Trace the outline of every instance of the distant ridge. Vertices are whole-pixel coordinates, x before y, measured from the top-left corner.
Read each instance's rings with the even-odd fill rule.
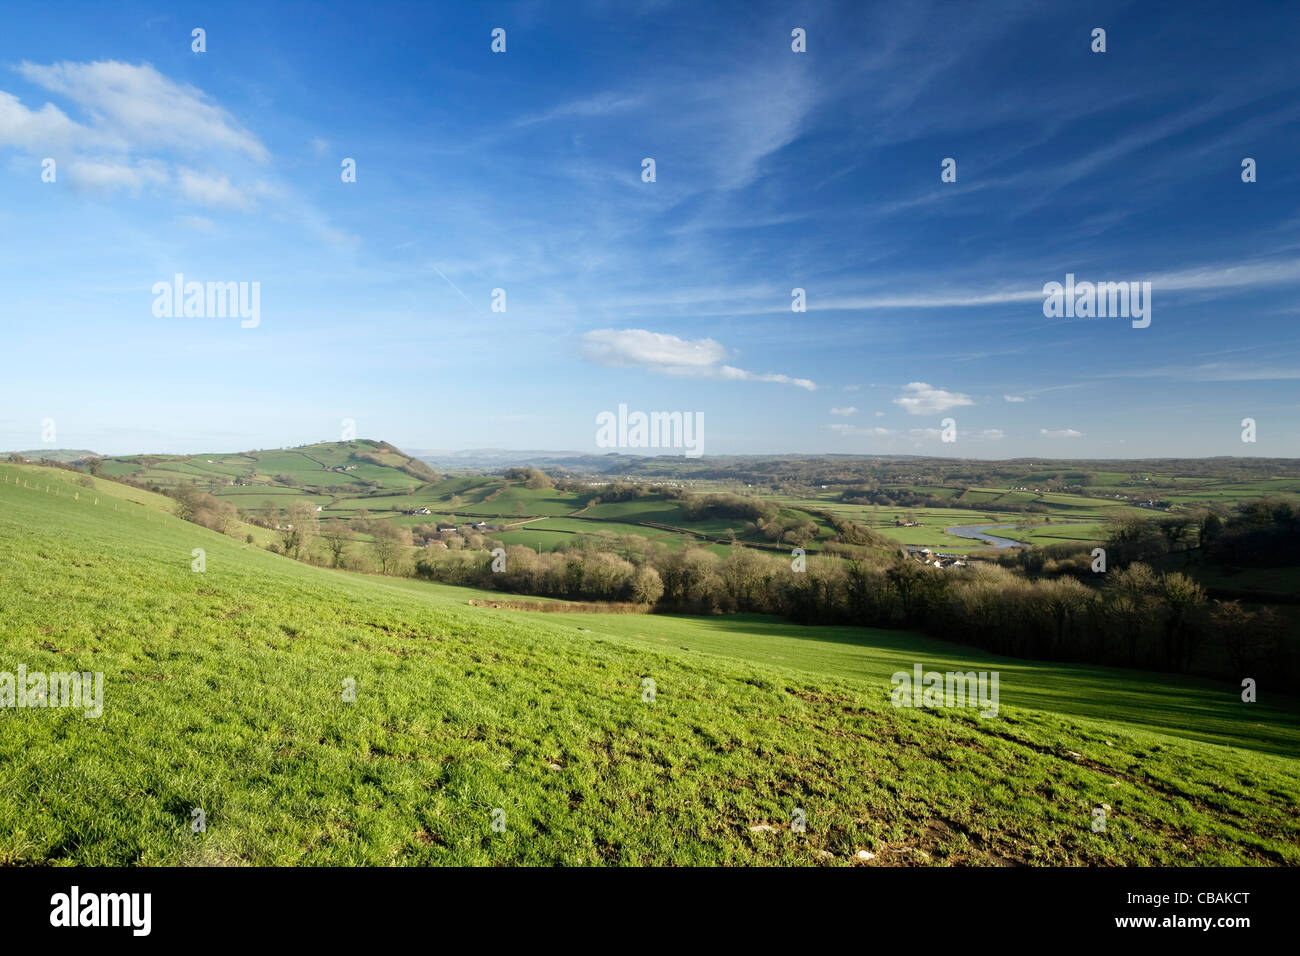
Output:
[[[73,462],[92,457],[102,457],[96,452],[83,449],[37,449],[21,451],[0,453],[0,457],[7,457],[13,454],[20,455],[30,461],[38,461],[42,459],[61,462]]]
[[[475,449],[413,449],[408,454],[427,461],[462,461],[467,459],[516,462],[522,460],[536,459],[559,460],[571,458],[592,457],[587,453],[575,451],[535,450],[518,450],[494,448]]]

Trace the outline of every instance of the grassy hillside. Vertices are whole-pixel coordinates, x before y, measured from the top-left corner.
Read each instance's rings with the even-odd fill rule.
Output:
[[[860,848],[877,854],[874,863],[1267,864],[1300,862],[1300,723],[1295,702],[1263,693],[1260,704],[1242,705],[1231,688],[1121,671],[1008,661],[900,632],[800,628],[766,619],[537,614],[467,606],[470,592],[413,581],[371,578],[299,564],[169,516],[165,498],[102,481],[87,489],[66,471],[0,463],[0,670],[91,670],[105,673],[104,715],[96,721],[70,710],[0,709],[0,863],[162,864],[849,863]],[[888,673],[914,664],[1002,670],[1000,715],[891,707]],[[1106,833],[1091,833],[1091,809],[1110,806]],[[190,832],[194,807],[207,812],[207,832]],[[796,807],[808,817],[805,834],[788,826]],[[194,548],[206,551],[206,572],[191,571]],[[340,697],[347,679],[356,681],[355,704]],[[496,808],[504,811],[505,832],[491,828]],[[653,703],[642,699],[646,679],[656,684]]]
[[[291,449],[261,450],[237,454],[213,453],[185,456],[153,455],[126,456],[104,459],[103,473],[167,487],[188,481],[213,490],[218,495],[270,492],[283,494],[335,492],[339,494],[389,494],[409,490],[437,477],[426,465],[386,443],[370,440],[314,444]]]
[[[88,458],[96,457],[96,452],[84,449],[33,449],[23,451],[4,453],[6,457],[11,454],[16,454],[23,458],[33,462],[45,460],[67,463],[75,462]]]

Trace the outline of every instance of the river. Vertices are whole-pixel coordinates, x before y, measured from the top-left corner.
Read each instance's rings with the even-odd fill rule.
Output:
[[[1017,527],[1012,524],[988,524],[975,526],[957,526],[946,528],[945,533],[964,538],[979,540],[991,545],[996,548],[1018,548],[1027,546],[1022,542],[985,533],[991,529],[1005,529]]]

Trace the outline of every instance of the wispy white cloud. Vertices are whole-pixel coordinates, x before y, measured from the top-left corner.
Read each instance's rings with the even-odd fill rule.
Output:
[[[96,192],[111,192],[120,190],[135,193],[146,187],[163,185],[169,182],[170,174],[165,164],[155,160],[145,159],[135,162],[119,162],[74,158],[63,165],[62,170],[71,184],[78,188]]]
[[[1300,259],[1289,257],[1278,261],[1256,261],[1240,263],[1219,263],[1171,272],[1160,273],[1142,278],[1151,281],[1154,291],[1184,291],[1261,286],[1300,282]]]
[[[850,406],[846,407],[834,407],[829,410],[832,415],[843,416],[851,416],[857,414],[859,410],[855,407]]]
[[[214,206],[226,206],[245,210],[253,208],[255,202],[249,194],[233,185],[227,176],[221,175],[204,174],[188,168],[179,168],[177,172],[177,185],[180,195],[186,199],[203,205]]]
[[[1151,281],[1153,292],[1204,291],[1300,283],[1300,259],[1286,258],[1238,263],[1216,263],[1180,270],[1143,274],[1141,270],[1114,279],[1126,278],[1132,281]],[[819,298],[816,303],[817,310],[851,310],[983,307],[1044,300],[1041,283],[1037,288],[1003,286],[999,288],[957,290],[946,292],[913,292]],[[1046,276],[1045,281],[1062,281],[1063,276]],[[1089,279],[1088,275],[1080,273],[1075,276],[1077,281]]]
[[[919,308],[976,307],[1042,300],[1043,294],[1040,287],[1036,289],[1003,289],[984,291],[922,292],[883,293],[874,295],[830,297],[816,301],[817,310],[861,310]]]
[[[754,381],[788,384],[811,391],[818,387],[811,380],[793,377],[780,373],[756,373],[722,363],[729,353],[725,346],[710,338],[690,340],[667,334],[640,329],[617,330],[608,328],[589,331],[582,336],[581,355],[596,364],[619,367],[641,367],[666,375],[710,378],[734,381]]]
[[[1109,370],[1095,378],[1162,379],[1189,382],[1223,382],[1280,381],[1300,379],[1300,364],[1280,364],[1278,355],[1271,355],[1256,362],[1218,362],[1181,365],[1160,366],[1123,371]]]
[[[215,232],[215,225],[212,220],[201,216],[179,216],[176,221],[185,228],[194,230],[199,232],[210,233]]]
[[[566,102],[544,111],[523,116],[514,121],[515,127],[526,127],[561,120],[571,120],[577,118],[598,118],[621,114],[634,110],[644,105],[646,101],[644,95],[637,93],[623,93],[611,91],[605,91],[594,95]]]
[[[89,123],[78,131],[89,134],[102,147],[116,146],[127,151],[147,151],[165,147],[183,152],[206,153],[215,149],[242,154],[260,162],[270,158],[267,149],[255,136],[240,126],[231,115],[198,89],[169,80],[148,63],[136,65],[111,60],[86,63],[63,62],[46,65],[23,62],[15,69],[27,80],[74,102],[87,116]]]
[[[793,57],[776,66],[770,59],[701,93],[702,115],[712,117],[700,132],[716,142],[714,170],[723,189],[736,189],[747,186],[759,177],[765,158],[794,141],[803,129],[805,119],[818,102],[818,90],[808,74]],[[713,125],[714,135],[709,137],[708,125]]]
[[[916,415],[941,413],[957,407],[974,405],[974,401],[970,396],[937,388],[922,382],[913,382],[906,385],[902,393],[892,402],[911,414]]]
[[[71,144],[87,133],[85,128],[76,123],[54,105],[48,103],[38,110],[28,110],[15,95],[0,90],[0,146],[9,146],[27,150],[45,152]]]
[[[727,354],[726,347],[712,339],[685,340],[673,335],[652,332],[642,329],[601,329],[588,332],[583,337],[583,355],[598,364],[618,366],[639,366],[678,371],[710,369],[717,366]]]
[[[748,381],[753,381],[793,385],[806,390],[813,391],[817,388],[816,384],[809,379],[793,377],[782,373],[756,373],[730,366],[724,365],[717,369],[717,377],[725,380]]]
[[[1045,429],[1040,429],[1040,434],[1045,437],[1050,438],[1072,438],[1083,437],[1083,432],[1071,428],[1053,430]]]
[[[296,223],[325,242],[355,242],[354,238],[332,227],[326,217],[278,183],[268,162],[271,154],[259,138],[203,90],[171,80],[147,63],[135,64],[108,60],[92,62],[22,63],[13,69],[26,80],[65,101],[64,108],[48,102],[39,108],[28,108],[12,93],[0,91],[0,147],[11,146],[35,156],[56,158],[59,173],[76,189],[108,195],[138,196],[145,193],[184,205],[252,212],[266,199],[272,215]],[[318,138],[310,142],[318,156],[330,147],[327,141]]]

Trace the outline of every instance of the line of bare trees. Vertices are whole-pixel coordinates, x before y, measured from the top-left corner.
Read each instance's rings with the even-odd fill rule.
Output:
[[[845,522],[834,554],[794,558],[737,546],[724,556],[698,546],[672,548],[637,535],[575,535],[568,548],[540,554],[519,545],[491,552],[500,543],[487,537],[452,548],[435,538],[415,556],[410,531],[362,512],[347,522],[332,518],[320,523],[312,505],[297,502],[262,519],[277,534],[271,550],[312,563],[420,577],[452,584],[574,600],[639,603],[661,611],[707,614],[750,612],[778,615],[800,623],[905,628],[1015,656],[1197,672],[1234,680],[1265,670],[1284,687],[1298,685],[1296,663],[1283,637],[1284,623],[1272,608],[1209,600],[1204,588],[1184,572],[1158,567],[1161,557],[1196,548],[1218,561],[1252,548],[1280,556],[1300,532],[1300,511],[1287,502],[1253,503],[1224,518],[1216,511],[1116,523],[1106,546],[1111,568],[1101,575],[1092,570],[1090,552],[1080,549],[1024,549],[1008,566],[979,561],[964,569],[938,569],[879,547],[875,534]],[[222,531],[238,523],[230,505],[195,487],[183,485],[170,491],[181,516]],[[723,500],[709,503],[713,515],[742,513],[746,503]]]
[[[793,560],[739,547],[723,558],[705,549],[650,550],[639,563],[607,552],[566,551],[538,555],[525,547],[506,547],[505,571],[492,571],[492,555],[476,551],[420,558],[415,573],[447,583],[575,600],[630,601],[654,604],[656,610],[703,614],[751,612],[779,615],[800,623],[905,628],[1015,656],[1203,673],[1234,680],[1266,667],[1294,682],[1293,662],[1282,659],[1282,622],[1270,608],[1250,609],[1237,602],[1209,601],[1204,589],[1187,575],[1138,563],[1097,576],[1099,583],[1089,585],[1070,577],[1033,579],[1003,566],[978,562],[963,570],[933,568],[907,558],[869,560],[808,557],[804,571],[795,571]]]

